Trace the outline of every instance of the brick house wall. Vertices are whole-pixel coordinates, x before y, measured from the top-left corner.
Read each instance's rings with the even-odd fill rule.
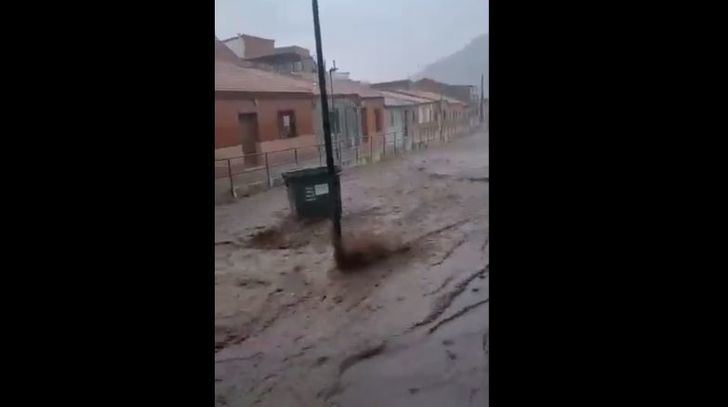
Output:
[[[313,105],[313,96],[304,94],[299,95],[293,94],[246,94],[234,92],[215,92],[215,152],[216,158],[222,158],[242,155],[242,131],[238,118],[239,114],[252,113],[257,114],[258,137],[255,141],[256,152],[265,152],[316,144],[312,113]],[[295,114],[296,131],[297,137],[281,138],[280,134],[278,113],[284,111],[291,111]]]
[[[245,46],[245,58],[254,58],[275,53],[275,45],[274,47],[275,40],[268,39],[246,35],[244,33],[242,36]]]

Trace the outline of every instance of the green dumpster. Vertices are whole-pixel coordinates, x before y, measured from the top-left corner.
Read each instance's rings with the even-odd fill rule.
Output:
[[[330,178],[327,167],[315,167],[286,172],[282,176],[286,184],[290,208],[292,213],[298,218],[320,218],[330,216],[332,206],[331,205],[329,181]],[[338,176],[340,169],[337,165],[336,170],[336,176]]]

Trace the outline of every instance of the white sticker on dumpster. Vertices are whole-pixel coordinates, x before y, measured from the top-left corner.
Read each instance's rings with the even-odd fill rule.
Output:
[[[323,184],[318,184],[314,186],[315,190],[315,195],[321,195],[328,194],[329,190],[327,182]]]

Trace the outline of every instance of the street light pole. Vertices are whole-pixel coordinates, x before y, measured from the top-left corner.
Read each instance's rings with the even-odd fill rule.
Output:
[[[329,69],[330,84],[331,92],[331,107],[332,111],[335,111],[334,100],[333,78],[332,76],[333,72],[337,71],[339,69],[337,68],[336,67],[335,60],[333,60],[333,67]]]
[[[328,98],[327,100],[325,81],[325,67],[324,67],[320,26],[317,0],[312,0],[312,4],[318,68],[318,80],[322,109],[322,117],[327,166],[329,175],[329,183],[330,197],[333,208],[331,215],[332,216],[333,230],[332,239],[335,252],[335,256],[339,256],[342,250],[341,237],[341,207],[340,184],[338,174],[334,165],[334,161],[332,152],[331,131],[329,117]]]
[[[329,69],[329,74],[331,93],[331,112],[336,113],[334,102],[333,75],[332,77],[333,72],[337,71],[335,60],[333,60],[333,67]],[[337,133],[334,141],[336,145],[337,156],[341,162],[340,140],[339,135],[340,137],[340,131],[338,135]],[[339,128],[338,123],[339,119],[338,114],[334,114],[337,126],[334,127]]]

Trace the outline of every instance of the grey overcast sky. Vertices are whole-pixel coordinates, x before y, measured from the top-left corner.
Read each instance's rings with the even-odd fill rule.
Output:
[[[319,0],[319,12],[322,31],[323,53],[329,66],[332,59],[341,70],[351,72],[351,78],[376,82],[400,79],[416,73],[425,66],[462,48],[473,38],[480,34],[488,32],[488,0]],[[276,46],[297,45],[307,48],[314,54],[315,46],[311,0],[215,0],[215,31],[219,39],[229,38],[237,33],[242,33],[276,40]]]

